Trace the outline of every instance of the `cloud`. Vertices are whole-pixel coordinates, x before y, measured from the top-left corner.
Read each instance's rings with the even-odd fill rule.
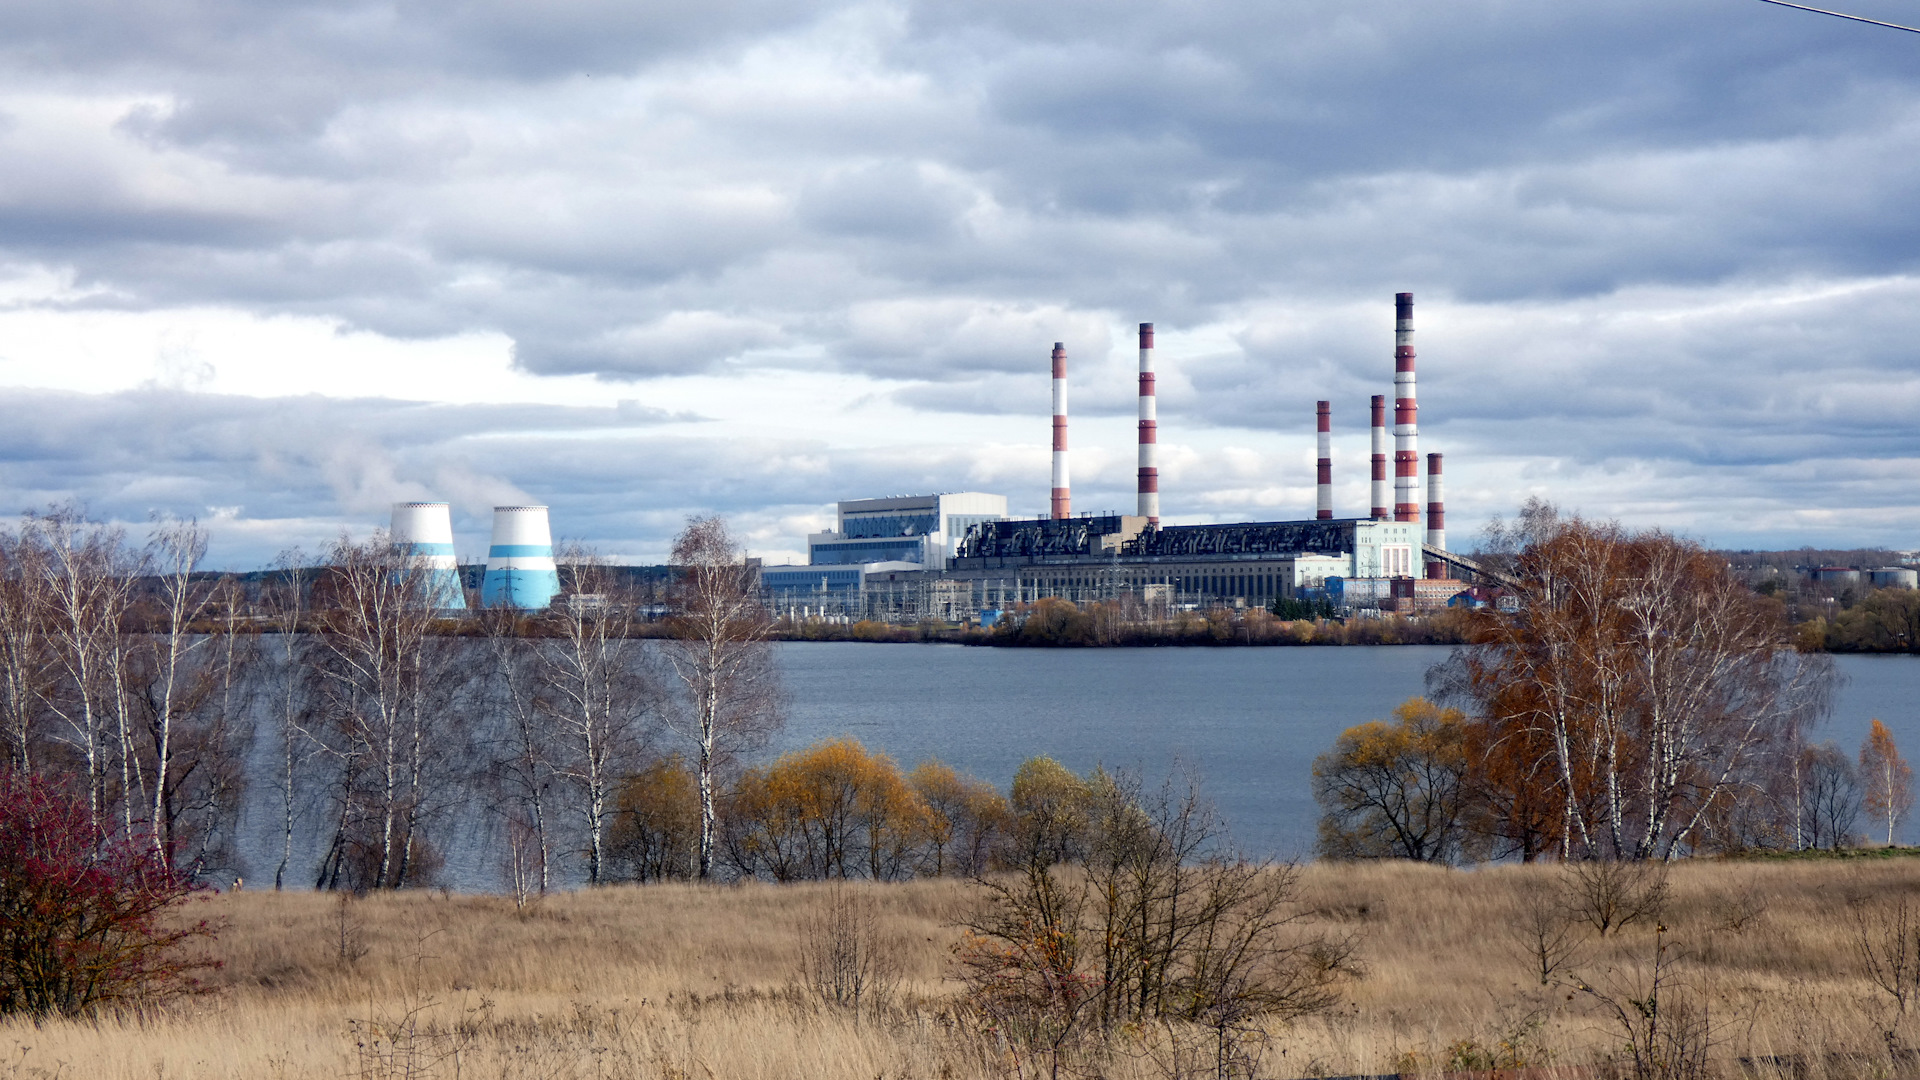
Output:
[[[1457,522],[1485,517],[1536,491],[1640,522],[1687,521],[1720,535],[1889,538],[1918,525],[1886,480],[1916,458],[1915,283],[1920,275],[1920,86],[1903,36],[1761,5],[1726,10],[1634,0],[1608,5],[1224,3],[931,4],[902,0],[647,5],[571,0],[539,8],[482,0],[440,5],[169,0],[138,6],[23,0],[0,9],[0,295],[16,356],[106,347],[88,330],[110,315],[179,324],[151,355],[81,356],[75,365],[142,371],[148,389],[73,396],[10,388],[0,493],[20,506],[77,493],[115,515],[219,506],[248,551],[428,490],[479,509],[495,498],[535,498],[577,508],[580,536],[656,553],[686,513],[723,508],[780,551],[836,497],[1000,484],[1019,499],[1045,485],[1045,353],[1058,340],[1072,356],[1077,502],[1130,502],[1131,325],[1158,323],[1169,506],[1194,516],[1279,515],[1304,499],[1299,457],[1314,399],[1334,399],[1343,463],[1359,461],[1366,396],[1385,391],[1391,292],[1419,295],[1424,436],[1447,454]],[[420,400],[394,342],[492,342],[525,379],[604,406],[493,406]],[[233,346],[234,326],[286,318],[324,326],[370,357],[321,397],[288,396],[267,377],[284,358]]]

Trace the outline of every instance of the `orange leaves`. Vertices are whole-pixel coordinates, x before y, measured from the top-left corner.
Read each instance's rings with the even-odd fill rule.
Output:
[[[1894,844],[1898,824],[1913,806],[1912,769],[1901,755],[1890,732],[1876,717],[1859,753],[1861,778],[1865,786],[1864,808],[1875,821],[1886,826],[1886,844]]]
[[[1631,533],[1616,524],[1559,518],[1549,505],[1529,505],[1516,538],[1525,541],[1508,572],[1518,610],[1477,615],[1474,651],[1443,671],[1452,693],[1476,706],[1476,774],[1472,786],[1488,811],[1478,817],[1500,854],[1538,855],[1549,844],[1568,857],[1665,858],[1686,847],[1739,847],[1753,838],[1726,834],[1726,823],[1768,816],[1729,812],[1765,795],[1802,729],[1822,717],[1832,682],[1826,658],[1797,654],[1778,607],[1729,575],[1726,563],[1699,545],[1655,530]]]

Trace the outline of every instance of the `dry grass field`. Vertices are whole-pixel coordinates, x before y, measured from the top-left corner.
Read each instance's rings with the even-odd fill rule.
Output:
[[[523,912],[503,898],[412,892],[345,902],[325,895],[244,893],[208,899],[202,912],[224,920],[215,993],[138,1017],[0,1026],[0,1076],[119,1080],[189,1077],[730,1078],[960,1078],[1010,1075],[1011,1061],[954,1017],[949,954],[974,889],[954,880],[878,886],[623,887],[554,896]],[[1621,1000],[1644,995],[1657,937],[1674,961],[1661,1015],[1700,1028],[1709,1058],[1721,1075],[1889,1076],[1906,1070],[1887,1054],[1886,1029],[1920,1042],[1920,1020],[1898,1020],[1893,1001],[1862,973],[1849,897],[1920,901],[1920,858],[1678,865],[1659,933],[1649,921],[1600,938],[1589,928],[1570,940],[1577,955],[1544,986],[1525,958],[1528,899],[1562,880],[1556,868],[1506,867],[1465,871],[1406,865],[1320,865],[1306,869],[1301,899],[1318,928],[1356,934],[1365,969],[1335,1011],[1271,1032],[1260,1075],[1282,1077],[1522,1066],[1585,1074],[1584,1066],[1617,1057],[1628,1036],[1586,984]],[[858,1016],[819,1003],[796,990],[803,923],[833,904],[870,903],[899,951],[902,983],[894,1007]],[[1165,1061],[1123,1049],[1097,1064],[1098,1075],[1121,1078],[1166,1076]],[[1740,1062],[1793,1057],[1776,1069]]]

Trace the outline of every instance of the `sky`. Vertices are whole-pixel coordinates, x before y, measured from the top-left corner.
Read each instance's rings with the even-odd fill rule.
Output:
[[[1367,398],[1391,391],[1394,292],[1415,293],[1422,451],[1444,451],[1454,546],[1530,498],[1727,547],[1920,547],[1920,37],[1747,0],[1081,2],[507,0],[9,0],[0,12],[0,504],[6,514],[72,501],[138,535],[156,515],[198,518],[212,530],[212,565],[242,570],[383,526],[396,499],[449,500],[462,553],[482,556],[494,504],[548,503],[555,533],[625,561],[660,562],[689,515],[723,514],[753,554],[796,562],[839,499],[966,489],[1006,494],[1015,514],[1044,513],[1049,486],[1049,351],[1060,340],[1070,356],[1074,509],[1133,508],[1135,324],[1157,324],[1162,510],[1171,524],[1311,516],[1314,401],[1333,401],[1337,514],[1366,513]],[[1920,25],[1916,0],[1851,0],[1849,12]]]

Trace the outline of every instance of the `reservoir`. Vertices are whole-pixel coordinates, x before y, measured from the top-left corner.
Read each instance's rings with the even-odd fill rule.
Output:
[[[1236,846],[1249,855],[1304,859],[1312,854],[1317,814],[1310,787],[1311,764],[1348,726],[1389,717],[1394,706],[1424,692],[1426,671],[1451,653],[1443,646],[1036,649],[914,644],[784,643],[773,646],[787,698],[787,724],[757,758],[763,761],[823,739],[848,736],[889,755],[904,769],[932,757],[1005,790],[1021,761],[1044,754],[1081,773],[1098,766],[1137,772],[1150,788],[1176,773],[1194,778],[1224,818]],[[1920,656],[1843,656],[1836,659],[1842,678],[1832,718],[1811,740],[1832,740],[1854,757],[1873,717],[1883,719],[1910,760],[1920,758]],[[438,881],[463,892],[504,889],[502,817],[482,780],[477,777],[446,787],[433,836],[445,860]],[[271,882],[281,848],[278,741],[268,699],[255,703],[255,724],[229,870],[255,883]],[[305,784],[297,808],[289,882],[307,888],[323,854],[333,813],[324,784]],[[482,746],[505,735],[483,707],[466,718]],[[582,879],[581,859],[570,853],[556,864],[556,884],[568,887]],[[579,835],[558,847],[577,853]],[[307,768],[325,764],[307,751]],[[1920,838],[1909,823],[1903,840]],[[663,739],[661,749],[685,748]]]
[[[1249,854],[1307,858],[1312,852],[1317,814],[1310,787],[1311,762],[1348,726],[1388,717],[1395,705],[1423,693],[1425,672],[1452,652],[1444,646],[1079,649],[1023,649],[911,644],[785,643],[776,647],[790,698],[789,721],[775,748],[790,749],[845,734],[894,757],[904,769],[930,756],[1005,788],[1021,761],[1048,754],[1078,772],[1098,765],[1136,770],[1153,785],[1177,765],[1198,779],[1230,827],[1235,843]],[[1909,760],[1920,760],[1920,656],[1837,656],[1842,679],[1831,720],[1809,739],[1834,740],[1849,757],[1855,755],[1873,717],[1886,723]]]

